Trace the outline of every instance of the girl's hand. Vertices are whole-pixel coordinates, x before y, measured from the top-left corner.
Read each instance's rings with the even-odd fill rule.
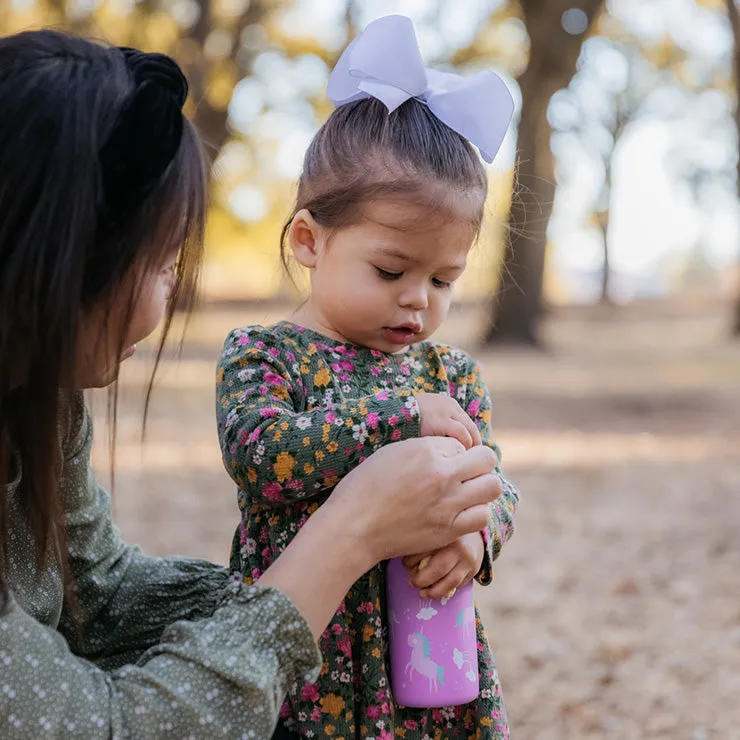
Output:
[[[403,563],[410,572],[409,580],[412,586],[419,589],[420,598],[437,600],[452,597],[457,589],[472,580],[480,570],[485,552],[485,544],[481,532],[474,532],[462,536],[449,545],[427,556],[411,556],[404,559]]]
[[[415,396],[420,413],[421,431],[421,436],[451,437],[457,440],[467,449],[483,444],[480,433],[474,422],[456,401],[450,397],[442,394],[416,392]]]

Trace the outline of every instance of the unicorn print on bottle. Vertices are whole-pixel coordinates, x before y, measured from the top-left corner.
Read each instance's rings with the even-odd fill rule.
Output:
[[[445,600],[422,600],[417,590],[409,585],[408,576],[399,558],[389,561],[386,572],[388,603],[388,625],[390,641],[391,687],[394,701],[401,706],[425,708],[456,706],[471,702],[479,695],[479,676],[476,625],[472,583],[466,584]]]
[[[429,679],[429,687],[430,691],[438,692],[440,684],[444,685],[444,667],[434,662],[431,657],[431,646],[429,640],[420,632],[415,632],[408,637],[408,644],[412,649],[411,658],[406,668],[411,679],[413,679],[414,670]]]
[[[470,633],[475,631],[476,620],[475,613],[475,609],[473,605],[467,605],[458,612],[455,624],[455,628],[462,628],[463,634],[466,638]]]

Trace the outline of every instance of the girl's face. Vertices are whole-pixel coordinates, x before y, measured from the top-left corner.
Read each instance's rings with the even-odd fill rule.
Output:
[[[296,215],[290,233],[291,246],[298,261],[311,270],[311,298],[298,313],[297,320],[333,338],[388,353],[400,353],[409,345],[426,339],[436,331],[446,316],[451,302],[453,284],[462,275],[475,234],[468,208],[445,209],[444,213],[430,215],[429,208],[390,201],[378,201],[366,205],[363,218],[359,223],[330,232],[317,224],[306,210]]]
[[[175,250],[159,264],[148,269],[134,268],[128,278],[124,280],[109,303],[94,308],[83,320],[77,352],[77,374],[75,385],[77,389],[107,386],[116,379],[120,363],[134,354],[137,343],[149,336],[163,317],[174,282],[177,254]]]

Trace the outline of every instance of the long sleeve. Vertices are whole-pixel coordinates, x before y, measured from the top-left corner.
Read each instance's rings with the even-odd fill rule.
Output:
[[[486,545],[486,550],[481,568],[475,579],[482,585],[489,585],[493,579],[493,563],[499,556],[503,546],[511,537],[515,529],[514,519],[519,500],[519,492],[517,487],[505,477],[499,464],[496,469],[502,485],[501,496],[491,504],[491,518],[487,527],[483,534]],[[460,378],[458,389],[458,398],[480,431],[483,444],[492,448],[501,462],[501,450],[493,440],[491,425],[491,397],[489,391],[481,377],[481,367],[473,362],[464,378]]]
[[[274,590],[237,585],[238,592],[208,620],[178,622],[167,628],[160,643],[145,654],[138,663],[109,673],[72,653],[62,634],[35,621],[12,600],[0,619],[0,737],[9,740],[63,739],[73,737],[79,740],[137,738],[178,739],[186,738],[245,737],[267,740],[273,732],[284,696],[295,681],[315,680],[322,661],[307,625],[286,597]]]
[[[110,668],[137,660],[143,651],[158,642],[165,628],[177,620],[210,618],[221,601],[229,580],[228,570],[204,561],[146,556],[136,547],[124,543],[112,520],[109,494],[96,482],[90,463],[92,439],[92,423],[80,395],[73,413],[72,432],[65,447],[65,461],[61,480],[63,505],[65,509],[69,563],[76,589],[76,597],[66,601],[59,628],[75,653]]]
[[[331,488],[364,459],[384,444],[419,435],[418,405],[409,389],[384,390],[360,398],[344,399],[335,404],[308,408],[304,399],[314,393],[321,393],[332,381],[332,371],[324,361],[309,357],[306,350],[294,343],[290,345],[267,329],[253,327],[233,331],[227,339],[219,362],[217,378],[217,422],[224,464],[230,475],[251,500],[272,506],[308,498]]]

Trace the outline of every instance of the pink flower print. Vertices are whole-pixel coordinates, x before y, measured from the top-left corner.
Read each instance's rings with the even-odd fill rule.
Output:
[[[392,432],[391,436],[391,440],[395,442],[400,440],[402,436],[402,434],[400,429],[396,429]]]
[[[351,657],[352,649],[350,640],[348,636],[344,635],[337,641],[337,646],[347,658]]]
[[[390,395],[389,391],[385,390],[381,391],[378,391],[375,396],[376,400],[383,401],[384,401],[389,399]]]
[[[470,416],[474,417],[478,415],[480,408],[480,404],[479,400],[475,399],[469,404],[467,411]]]
[[[285,380],[282,376],[270,371],[265,373],[264,378],[264,382],[269,385],[287,385]]]
[[[386,695],[384,691],[377,691],[376,694],[376,700],[381,703],[385,702]]]
[[[389,417],[388,422],[391,427],[395,426],[399,423],[399,419],[398,415],[394,414],[393,415]]]
[[[433,709],[432,712],[432,716],[435,723],[440,724],[444,722],[444,717],[440,709]]]
[[[331,424],[335,423],[337,419],[337,415],[332,411],[330,411],[325,414],[325,420],[326,422]]]
[[[268,354],[269,354],[274,357],[278,357],[279,355],[279,349],[276,347],[272,347],[268,349]]]
[[[376,358],[384,356],[383,355],[383,353],[377,350],[374,349],[370,351],[371,356]]]
[[[277,482],[271,482],[264,485],[262,489],[262,495],[268,500],[277,502],[282,500],[282,485]]]
[[[265,347],[265,343],[261,341],[259,341],[255,343],[255,347],[256,347],[259,349],[264,349]]]
[[[280,713],[281,718],[285,719],[291,716],[291,706],[286,702],[281,706]]]
[[[238,337],[236,343],[238,346],[242,346],[249,343],[249,338],[247,335],[243,335]]]
[[[380,419],[380,415],[376,412],[371,412],[366,416],[365,422],[369,428],[373,429],[377,429]]]
[[[402,374],[406,376],[410,376],[411,372],[411,369],[405,364],[403,364],[400,368]]]
[[[343,630],[342,626],[338,624],[335,624],[331,625],[331,631],[336,635],[342,634]]]
[[[261,570],[259,568],[255,568],[253,569],[252,570],[252,578],[255,582],[256,581],[260,578],[261,574]]]
[[[319,694],[318,689],[316,684],[307,684],[302,687],[301,692],[301,698],[305,701],[317,702],[319,698]]]
[[[276,408],[261,408],[260,411],[260,416],[263,418],[270,418],[278,416],[280,414]]]
[[[371,375],[375,376],[376,377],[381,374],[381,370],[380,368],[376,366],[372,366],[370,369]]]
[[[366,710],[366,714],[369,718],[374,719],[379,719],[381,715],[381,710],[380,706],[376,705],[369,705]]]
[[[321,720],[322,718],[321,710],[319,706],[315,707],[314,706],[313,712],[312,710],[311,717],[312,721],[317,722]]]
[[[410,719],[405,721],[404,726],[406,729],[410,730],[414,730],[418,729],[418,722]]]

